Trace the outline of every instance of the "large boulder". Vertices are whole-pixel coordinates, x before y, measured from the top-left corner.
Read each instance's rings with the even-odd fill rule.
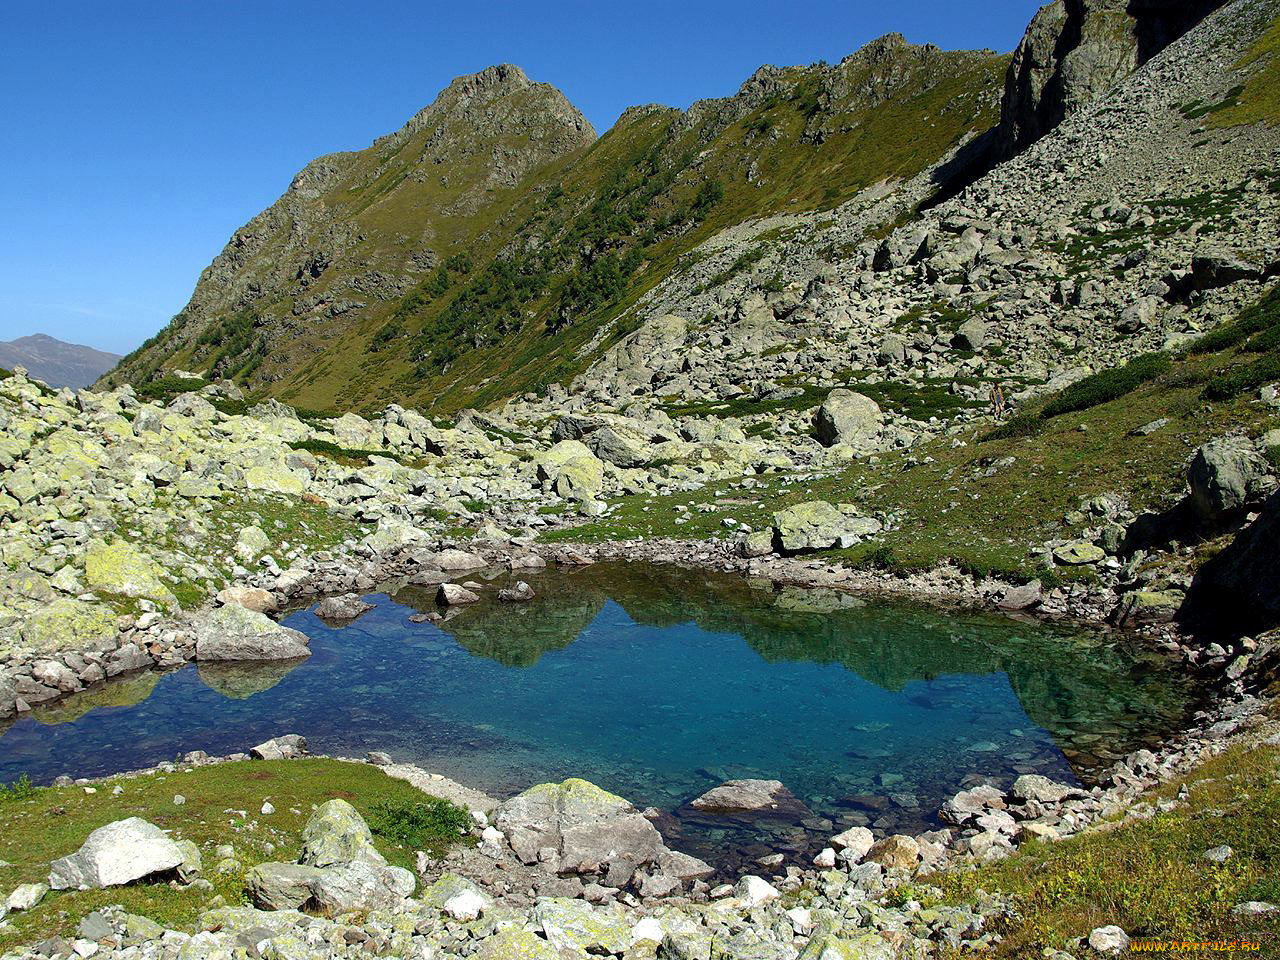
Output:
[[[882,529],[882,524],[875,519],[846,514],[827,501],[814,500],[793,505],[775,513],[773,522],[775,544],[779,549],[790,553],[852,546],[865,537],[874,535]]]
[[[263,614],[232,604],[214,609],[197,617],[193,624],[196,641],[196,656],[198,660],[211,661],[289,660],[310,657],[309,639],[298,631],[279,625]]]
[[[533,912],[533,922],[540,927],[548,942],[553,946],[571,955],[596,954],[623,954],[630,944],[631,924],[618,907],[596,909],[584,900],[555,897],[539,898]]]
[[[1192,503],[1201,519],[1215,521],[1235,512],[1265,495],[1274,485],[1270,476],[1268,463],[1259,453],[1252,442],[1242,437],[1221,437],[1207,442],[1195,451],[1187,471]]]
[[[1006,156],[1019,151],[1088,104],[1223,3],[1226,0],[1184,0],[1175,4],[1160,0],[1053,0],[1038,11],[1016,50],[1006,76],[998,138],[1000,152]]]
[[[606,873],[611,885],[621,886],[630,880],[636,868],[655,862],[664,847],[658,830],[627,801],[581,779],[573,778],[562,782],[537,785],[498,806],[494,820],[519,858],[526,863],[556,861],[553,865],[564,873]]]
[[[104,542],[98,541],[91,545],[85,557],[85,582],[90,588],[107,593],[152,600],[166,606],[177,604],[174,596],[160,579],[161,569],[147,554],[132,544],[125,541]]]
[[[349,802],[341,799],[333,799],[320,806],[309,820],[304,829],[300,863],[311,866],[320,867],[363,861],[381,865],[387,862],[374,846],[372,834],[366,822]]]
[[[97,889],[120,885],[178,868],[185,860],[182,848],[155,825],[136,817],[132,817],[106,825],[93,831],[76,853],[51,862],[49,884],[52,889]]]
[[[822,444],[829,447],[840,443],[853,444],[873,439],[879,434],[883,426],[884,418],[879,406],[869,398],[845,389],[834,389],[814,414],[813,429],[815,438]]]
[[[579,440],[562,440],[554,445],[537,459],[537,469],[539,480],[550,482],[556,494],[567,499],[584,499],[595,498],[603,489],[604,470],[602,461]]]

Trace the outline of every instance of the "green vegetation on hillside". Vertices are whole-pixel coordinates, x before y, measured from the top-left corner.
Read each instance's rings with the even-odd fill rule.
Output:
[[[636,324],[625,310],[676,268],[682,255],[724,227],[768,214],[830,208],[876,182],[914,176],[968,136],[994,124],[1006,58],[986,53],[952,53],[887,38],[836,66],[789,68],[748,83],[738,97],[703,103],[687,114],[658,106],[631,110],[600,139],[530,170],[517,184],[485,187],[491,155],[521,148],[515,141],[444,158],[443,167],[422,169],[434,132],[426,128],[335,159],[336,174],[321,187],[327,216],[360,233],[361,270],[376,263],[376,273],[418,272],[418,282],[387,299],[361,292],[365,279],[327,251],[314,251],[292,277],[283,259],[257,254],[236,270],[264,291],[302,287],[306,295],[264,296],[228,315],[184,314],[121,365],[113,378],[141,385],[175,367],[233,379],[254,392],[308,407],[372,410],[392,400],[448,413],[568,380]],[[283,225],[267,241],[267,252],[290,241]],[[476,133],[448,128],[463,139]]]
[[[1024,846],[1020,855],[972,872],[937,875],[922,881],[942,889],[944,902],[968,903],[981,890],[1014,898],[1017,918],[1000,926],[1003,939],[992,955],[999,957],[1039,956],[1045,948],[1070,949],[1069,941],[1103,925],[1118,925],[1134,939],[1209,941],[1232,941],[1246,934],[1250,940],[1270,945],[1280,936],[1280,916],[1242,917],[1231,915],[1231,907],[1247,901],[1280,902],[1280,749],[1235,747],[1185,777],[1160,787],[1144,798],[1151,804],[1174,798],[1185,784],[1190,796],[1185,806],[1112,829],[1094,831],[1054,844],[1035,842]],[[1227,861],[1217,864],[1203,858],[1206,850],[1228,844],[1233,852]],[[926,902],[937,898],[924,892]]]
[[[1194,115],[1208,115],[1208,125],[1220,128],[1262,122],[1271,124],[1280,123],[1280,17],[1276,17],[1263,35],[1258,38],[1235,65],[1236,69],[1247,74],[1245,82],[1231,90],[1221,103],[1203,109],[1203,113],[1195,113],[1198,107],[1193,107]]]
[[[1187,457],[1196,445],[1236,429],[1256,436],[1280,424],[1280,420],[1249,393],[1262,363],[1275,363],[1280,346],[1260,356],[1247,348],[1266,341],[1280,315],[1280,287],[1227,326],[1204,336],[1181,355],[1150,354],[1116,370],[1103,371],[1043,401],[1032,402],[1005,424],[977,423],[957,437],[946,436],[907,451],[856,462],[835,475],[799,478],[789,473],[766,473],[737,484],[722,481],[689,493],[621,498],[607,518],[543,535],[552,541],[593,541],[662,536],[697,539],[724,535],[727,517],[760,530],[770,525],[774,511],[811,498],[854,503],[864,512],[894,516],[889,529],[866,543],[827,555],[853,565],[870,565],[904,571],[928,569],[948,560],[973,573],[1024,579],[1044,574],[1039,557],[1027,555],[1026,543],[1074,535],[1085,519],[1068,520],[1083,500],[1109,492],[1126,491],[1134,510],[1163,510],[1183,495]],[[797,410],[814,407],[824,395],[817,391],[792,400]],[[1168,423],[1143,436],[1137,429],[1160,419]],[[716,415],[712,409],[674,408],[674,412]],[[721,414],[750,412],[738,403]]]

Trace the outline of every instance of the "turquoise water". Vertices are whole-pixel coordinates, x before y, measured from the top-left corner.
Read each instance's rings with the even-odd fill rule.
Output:
[[[144,673],[21,719],[0,737],[0,780],[100,774],[153,764],[193,749],[225,754],[287,731],[305,734],[316,752],[354,755],[377,749],[503,796],[543,780],[579,776],[668,814],[662,828],[689,848],[720,860],[778,850],[808,851],[835,828],[859,822],[883,831],[927,827],[942,800],[980,775],[1009,780],[1025,771],[1070,781],[1174,727],[1186,716],[1192,696],[1172,664],[1095,636],[997,618],[878,603],[826,592],[770,589],[741,580],[666,567],[602,564],[576,570],[523,574],[539,593],[531,604],[499,604],[491,595],[509,576],[495,577],[483,603],[452,610],[441,624],[409,622],[414,611],[436,610],[432,590],[413,588],[368,597],[377,607],[348,626],[327,625],[304,609],[283,621],[311,636],[314,655],[296,666],[188,666],[168,674]],[[701,792],[734,776],[781,779],[812,811],[797,822],[730,822],[698,815],[686,805]]]

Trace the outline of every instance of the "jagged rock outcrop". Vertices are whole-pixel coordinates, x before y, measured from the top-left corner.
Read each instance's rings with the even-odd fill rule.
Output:
[[[1001,151],[1008,156],[1037,139],[1141,65],[1222,4],[1226,0],[1191,0],[1175,3],[1158,0],[1054,0],[1036,13],[1016,51],[1006,79],[999,133]]]

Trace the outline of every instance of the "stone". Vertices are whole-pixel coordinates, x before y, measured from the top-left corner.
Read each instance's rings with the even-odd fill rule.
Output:
[[[845,939],[820,931],[810,939],[798,956],[798,960],[895,960],[899,955],[890,942],[875,933],[865,933],[850,939]]]
[[[478,569],[488,566],[488,562],[481,556],[471,552],[451,548],[442,550],[432,556],[432,564],[436,569],[453,572]]]
[[[1234,850],[1228,845],[1219,845],[1205,851],[1202,856],[1203,861],[1214,863],[1223,863],[1230,859],[1234,854]]]
[[[840,443],[855,444],[874,439],[883,427],[884,418],[879,406],[869,398],[846,389],[837,389],[832,391],[814,415],[813,430],[815,438],[823,445],[829,447]]]
[[[800,802],[779,780],[744,779],[728,781],[706,792],[691,802],[693,808],[701,811],[724,814],[731,813],[771,811],[784,807],[791,807]]]
[[[443,912],[456,921],[469,922],[478,919],[489,905],[484,897],[475,891],[463,890],[452,897],[443,905]]]
[[[478,960],[563,960],[562,954],[554,946],[531,931],[515,928],[507,928],[484,940],[475,955]]]
[[[560,783],[539,784],[500,804],[495,813],[494,822],[521,861],[527,864],[537,863],[543,851],[551,851],[563,873],[626,872],[620,883],[606,882],[616,886],[629,880],[635,869],[654,862],[664,848],[657,829],[627,801],[584,780],[570,779]]]
[[[1191,501],[1200,517],[1207,521],[1213,522],[1242,509],[1251,502],[1261,499],[1271,488],[1268,464],[1250,441],[1240,437],[1223,437],[1206,442],[1195,451],[1187,472]]]
[[[557,496],[568,499],[593,499],[603,491],[604,469],[602,461],[580,440],[566,439],[555,444],[536,460],[539,479],[550,483]]]
[[[312,884],[321,876],[323,871],[319,868],[302,864],[267,862],[253,867],[245,877],[246,887],[253,903],[260,908],[271,910],[301,909],[312,900]]]
[[[148,555],[134,545],[124,541],[105,542],[99,541],[91,545],[85,557],[85,582],[90,588],[112,594],[148,599],[167,607],[175,606],[177,601],[161,579],[161,569]]]
[[[761,877],[747,874],[740,879],[734,889],[734,893],[742,903],[745,909],[752,909],[772,900],[778,899],[781,895],[777,889]]]
[[[854,863],[861,861],[874,844],[875,840],[874,835],[867,827],[855,826],[831,838],[831,843],[834,848],[841,852],[845,859]]]
[[[598,954],[621,954],[631,943],[631,925],[619,910],[593,907],[584,900],[555,897],[542,897],[535,904],[532,916],[533,923],[541,929],[548,942],[554,947],[576,956],[583,953]]]
[[[374,846],[372,834],[366,822],[349,802],[336,798],[323,803],[309,819],[302,833],[302,849],[299,862],[310,866],[323,867],[360,861],[382,866],[387,862]]]
[[[1095,564],[1106,558],[1105,551],[1100,547],[1086,541],[1075,541],[1058,547],[1053,550],[1053,557],[1056,562],[1063,565],[1076,566]]]
[[[1247,901],[1233,906],[1231,910],[1232,915],[1247,917],[1260,917],[1280,913],[1280,906],[1269,902],[1261,901]]]
[[[795,553],[851,546],[863,538],[878,533],[883,525],[874,519],[846,515],[829,502],[817,500],[795,504],[775,513],[773,518],[774,540],[784,552]]]
[[[503,602],[526,602],[534,598],[535,593],[531,586],[525,581],[518,581],[510,587],[499,590],[497,595],[499,600]]]
[[[368,860],[358,860],[322,869],[311,885],[312,901],[318,910],[331,916],[354,911],[390,910],[399,907],[413,892],[415,885],[413,874],[406,869],[372,862]]]
[[[449,606],[469,604],[479,602],[480,596],[461,585],[452,583],[441,583],[438,588],[436,598],[438,603]]]
[[[944,821],[961,826],[967,821],[991,810],[1000,810],[1005,808],[1005,794],[997,788],[987,785],[980,786],[959,792],[944,804],[940,811],[940,816]]]
[[[665,848],[658,853],[657,865],[661,874],[673,878],[682,883],[707,878],[713,875],[715,871],[711,865],[700,859],[679,851],[673,851]]]
[[[1128,952],[1130,939],[1123,929],[1115,925],[1109,925],[1095,928],[1091,931],[1088,937],[1088,944],[1094,951],[1104,954],[1119,954]]]
[[[288,734],[266,741],[251,748],[250,755],[256,759],[267,760],[290,759],[305,756],[309,750],[306,739],[300,735],[294,734]]]
[[[350,593],[344,595],[329,597],[319,602],[314,609],[315,615],[325,620],[338,621],[352,621],[375,607],[362,599],[358,594]]]
[[[216,596],[217,601],[223,605],[237,605],[258,613],[267,613],[274,612],[277,607],[275,596],[271,592],[261,588],[242,586],[232,586],[219,591]]]
[[[30,910],[38,904],[49,891],[49,886],[42,883],[24,883],[15,888],[9,895],[7,899],[7,910],[17,912]]]
[[[876,863],[887,869],[913,870],[919,865],[921,858],[920,848],[915,839],[907,835],[895,834],[876,841],[863,857],[867,862]]]
[[[1039,605],[1043,600],[1043,590],[1041,581],[1037,579],[1024,584],[1008,587],[997,604],[999,609],[1011,612],[1025,610]]]
[[[133,817],[106,825],[93,831],[75,854],[52,861],[48,883],[52,889],[96,889],[123,884],[173,870],[183,863],[185,858],[180,847],[152,823]]]
[[[176,841],[178,847],[183,857],[183,861],[177,867],[178,880],[183,883],[191,883],[202,875],[202,858],[198,847],[193,841],[184,839]]]
[[[77,928],[77,935],[81,938],[94,942],[107,940],[115,936],[115,932],[111,924],[104,915],[94,910],[81,919]]]
[[[196,641],[196,659],[210,661],[239,661],[292,660],[310,656],[309,640],[303,633],[279,625],[263,614],[234,604],[220,607],[197,616],[192,623]]]
[[[1146,623],[1165,623],[1173,620],[1183,604],[1185,597],[1182,592],[1175,590],[1160,591],[1136,590],[1124,594],[1112,618],[1121,626]]]
[[[952,339],[952,345],[957,349],[974,352],[982,350],[987,338],[987,324],[978,318],[974,317],[965,321],[960,325]]]
[[[1041,775],[1031,774],[1022,774],[1015,780],[1010,792],[1013,797],[1023,801],[1033,801],[1043,804],[1057,804],[1075,792],[1074,788],[1051,780]]]

